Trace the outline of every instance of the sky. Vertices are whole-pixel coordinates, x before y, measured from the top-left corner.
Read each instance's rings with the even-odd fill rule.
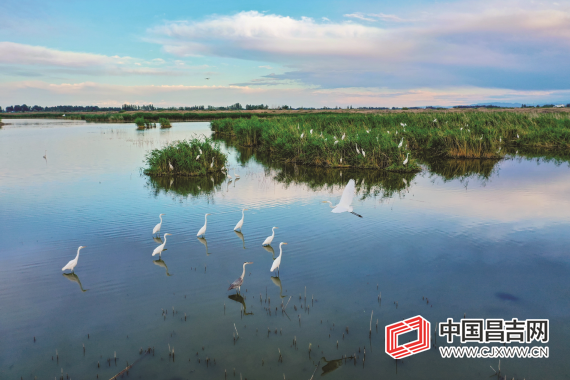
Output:
[[[294,107],[381,107],[448,106],[496,102],[538,104],[570,102],[570,1],[547,2],[529,1],[362,1],[301,1],[275,2],[222,0],[213,2],[177,1],[159,1],[3,0],[0,5],[0,106],[19,104],[50,106],[65,105],[119,106],[123,104],[152,104],[163,107],[174,106],[249,104],[288,105]]]

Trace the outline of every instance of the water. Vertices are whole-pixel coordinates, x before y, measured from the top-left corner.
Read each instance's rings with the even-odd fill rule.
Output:
[[[0,216],[3,241],[0,258],[0,379],[60,378],[62,370],[72,378],[110,378],[141,357],[128,374],[141,379],[223,378],[225,369],[229,378],[258,379],[309,379],[320,360],[315,378],[326,372],[329,379],[362,378],[435,379],[457,377],[468,379],[488,378],[499,359],[442,359],[437,348],[396,362],[384,353],[384,326],[420,314],[433,324],[460,318],[549,318],[550,324],[549,359],[501,359],[501,372],[509,378],[568,378],[570,346],[569,304],[570,170],[567,164],[518,158],[495,163],[452,162],[436,165],[416,176],[284,166],[227,145],[231,165],[242,178],[229,184],[222,175],[199,179],[151,180],[140,173],[146,151],[195,134],[210,135],[208,123],[174,123],[171,130],[136,131],[134,125],[32,120],[11,120],[0,132]],[[356,178],[359,195],[352,204],[362,219],[350,214],[333,214],[323,200],[338,201],[348,178]],[[158,244],[151,235],[160,213],[165,213],[161,234],[170,233],[161,261],[150,255]],[[241,274],[243,262],[249,260],[240,299],[226,289]],[[78,245],[84,245],[74,276],[62,276],[61,268],[76,255]],[[268,271],[279,252],[278,242],[285,242],[280,278]],[[275,225],[279,227],[271,251],[260,246]],[[205,241],[195,238],[206,213],[210,213]],[[232,231],[247,207],[242,235]],[[358,363],[333,360],[358,354]],[[154,347],[154,355],[138,355],[141,348]],[[369,340],[370,314],[373,310],[372,334]],[[175,353],[174,362],[169,355],[169,344]],[[282,299],[288,314],[280,312]],[[236,327],[240,337],[234,344]],[[364,346],[367,360],[362,365]]]

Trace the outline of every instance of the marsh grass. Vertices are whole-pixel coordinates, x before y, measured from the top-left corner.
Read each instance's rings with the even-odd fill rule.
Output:
[[[372,168],[406,172],[418,170],[415,155],[452,158],[501,159],[508,148],[538,147],[551,150],[570,148],[570,119],[568,114],[526,114],[510,112],[474,112],[464,113],[445,113],[354,114],[282,116],[266,119],[254,117],[250,119],[225,119],[211,121],[212,130],[217,133],[234,135],[240,145],[254,147],[286,162],[308,165],[338,167]],[[402,164],[408,152],[410,157],[407,167]],[[366,155],[357,152],[357,145],[360,151],[364,150]],[[403,147],[397,148],[401,141]]]
[[[173,127],[172,126],[169,119],[165,118],[159,118],[158,121],[159,122],[162,129],[169,128]]]
[[[144,174],[155,176],[204,176],[210,173],[219,173],[226,164],[227,160],[227,156],[221,152],[220,145],[209,138],[201,140],[197,138],[186,140],[176,141],[160,149],[155,149],[149,152],[145,157],[148,168],[144,169]],[[174,167],[170,170],[169,162]]]

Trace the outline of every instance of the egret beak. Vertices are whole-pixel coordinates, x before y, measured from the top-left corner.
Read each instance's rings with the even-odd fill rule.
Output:
[[[283,244],[287,245],[289,243],[284,242]]]

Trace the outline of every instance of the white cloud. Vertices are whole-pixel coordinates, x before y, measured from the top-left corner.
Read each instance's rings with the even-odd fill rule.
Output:
[[[366,21],[375,22],[376,22],[376,20],[372,18],[366,17],[361,13],[357,12],[358,13],[346,14],[343,16],[349,18],[354,18]]]
[[[272,67],[270,66],[264,65],[266,66],[259,66],[259,68],[272,69]]]

